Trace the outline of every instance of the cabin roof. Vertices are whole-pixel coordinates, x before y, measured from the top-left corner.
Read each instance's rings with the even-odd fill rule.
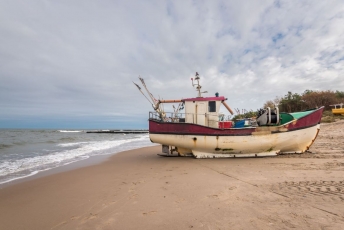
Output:
[[[220,97],[204,97],[190,98],[182,99],[182,101],[223,101],[227,99],[223,96],[218,96]]]

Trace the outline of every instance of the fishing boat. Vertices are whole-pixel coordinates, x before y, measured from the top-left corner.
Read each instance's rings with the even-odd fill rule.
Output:
[[[343,103],[339,103],[341,104],[329,105],[335,107],[332,109],[332,113],[335,115],[344,115],[344,105]]]
[[[145,96],[152,104],[154,111],[149,112],[149,136],[151,141],[162,145],[162,151],[165,156],[173,155],[184,156],[192,156],[196,158],[252,157],[265,156],[273,156],[285,153],[302,153],[308,150],[316,138],[320,129],[320,123],[324,107],[312,109],[307,111],[289,113],[279,112],[279,107],[260,109],[256,118],[245,119],[238,121],[228,120],[224,119],[224,115],[220,113],[220,107],[224,106],[232,116],[234,111],[227,105],[225,96],[219,96],[217,92],[214,97],[203,97],[202,94],[207,92],[201,92],[202,87],[199,83],[200,77],[196,71],[195,79],[191,78],[192,84],[198,92],[197,97],[191,98],[168,100],[158,100],[149,92],[143,79],[140,78],[142,84],[146,90],[151,100]],[[178,107],[173,107],[175,111],[165,112],[162,105],[167,103],[178,103]],[[139,86],[134,83],[144,96],[145,95]]]

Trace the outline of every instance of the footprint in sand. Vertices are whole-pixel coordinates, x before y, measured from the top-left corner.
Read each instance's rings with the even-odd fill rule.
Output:
[[[72,220],[76,220],[80,218],[79,216],[73,216],[69,219]]]
[[[157,211],[148,211],[150,212],[145,212],[141,214],[145,216],[157,213]]]
[[[208,198],[213,198],[218,199],[218,195],[214,194],[212,195],[207,195]]]

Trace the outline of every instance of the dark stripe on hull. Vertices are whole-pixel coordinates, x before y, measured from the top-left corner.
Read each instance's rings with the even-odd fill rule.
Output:
[[[149,122],[149,133],[154,134],[161,134],[184,135],[207,136],[247,136],[252,135],[253,132],[267,131],[271,131],[272,135],[274,133],[289,132],[303,129],[308,128],[315,126],[320,123],[322,114],[324,107],[321,107],[312,113],[305,116],[297,120],[291,122],[287,124],[280,126],[251,127],[247,128],[234,128],[226,129],[212,128],[210,127],[187,123],[178,123],[160,122],[156,120],[150,119]],[[286,131],[278,131],[282,128],[287,129]]]

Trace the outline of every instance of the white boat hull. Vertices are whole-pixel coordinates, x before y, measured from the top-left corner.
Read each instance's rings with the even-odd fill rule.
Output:
[[[281,153],[302,153],[309,149],[309,148],[314,141],[320,129],[320,124],[310,127],[292,131],[273,133],[267,133],[261,132],[254,135],[234,136],[217,136],[195,135],[162,134],[156,134],[150,133],[150,138],[152,142],[170,146],[174,146],[180,155],[189,155],[191,154],[197,158],[210,158],[233,157],[271,156]]]

